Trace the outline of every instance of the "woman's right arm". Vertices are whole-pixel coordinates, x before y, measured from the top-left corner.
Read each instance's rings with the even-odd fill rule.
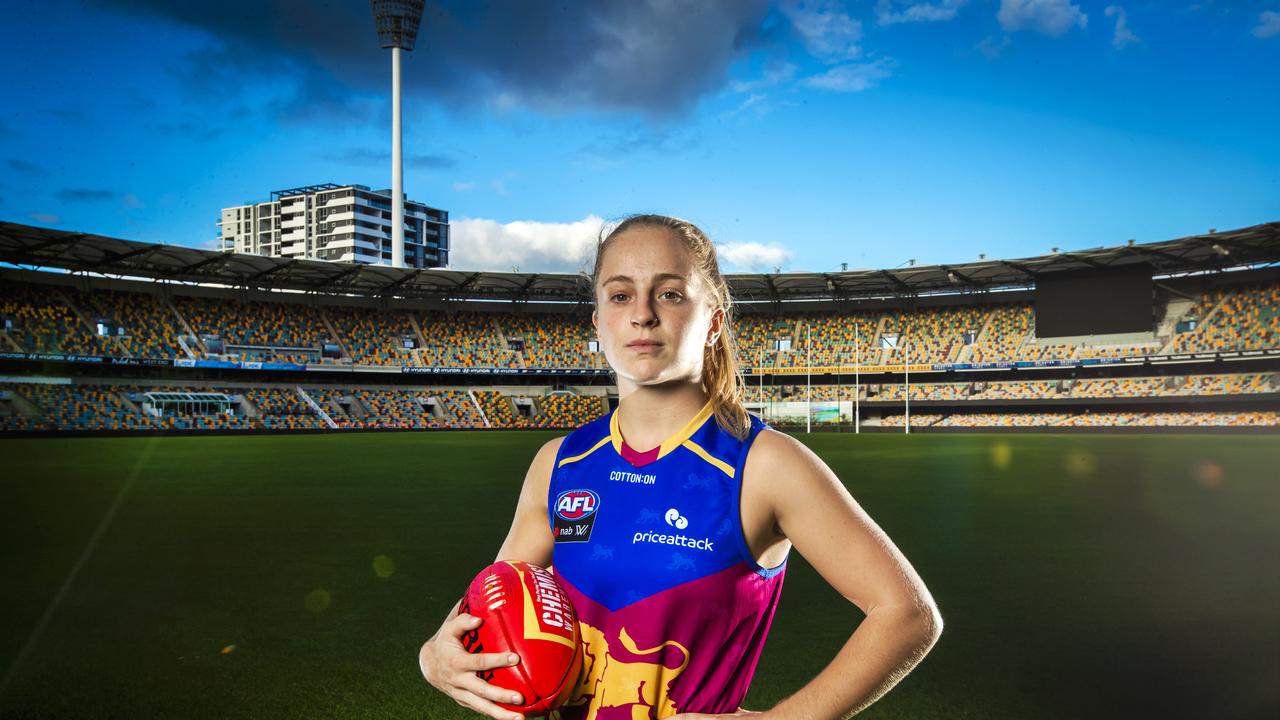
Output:
[[[428,682],[463,706],[492,718],[503,720],[523,720],[523,716],[496,706],[495,701],[518,704],[522,699],[510,691],[489,684],[475,674],[480,671],[518,664],[517,656],[500,653],[471,654],[462,645],[461,636],[479,626],[480,618],[458,612],[459,601],[453,608],[437,633],[422,646],[419,655],[420,669]],[[495,560],[521,560],[543,567],[550,566],[554,540],[548,521],[547,498],[554,461],[563,438],[556,438],[542,446],[526,474],[511,527]]]

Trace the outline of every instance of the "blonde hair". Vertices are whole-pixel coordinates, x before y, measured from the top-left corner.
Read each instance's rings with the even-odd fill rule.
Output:
[[[732,326],[733,306],[727,283],[720,270],[714,245],[701,229],[687,221],[667,216],[651,214],[636,214],[625,219],[598,242],[593,270],[591,274],[592,302],[596,303],[596,289],[600,280],[603,256],[611,242],[628,230],[639,228],[664,228],[690,252],[695,272],[712,292],[713,308],[725,311],[722,329],[713,345],[704,348],[703,360],[702,387],[709,397],[717,423],[725,430],[740,439],[745,439],[750,432],[751,420],[743,403],[744,383],[736,357],[736,344]]]

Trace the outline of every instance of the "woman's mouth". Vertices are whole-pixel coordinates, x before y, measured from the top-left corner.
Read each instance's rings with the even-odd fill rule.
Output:
[[[628,348],[638,351],[648,351],[655,350],[661,346],[660,343],[645,341],[635,341],[627,345]]]

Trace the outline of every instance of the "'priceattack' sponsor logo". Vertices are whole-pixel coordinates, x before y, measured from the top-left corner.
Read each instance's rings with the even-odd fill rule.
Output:
[[[714,542],[708,538],[691,538],[682,534],[674,534],[656,533],[652,531],[635,532],[632,545],[642,543],[668,545],[710,552],[714,551]],[[690,521],[675,508],[670,508],[664,518],[667,524],[680,530],[687,528]]]
[[[648,531],[634,533],[632,544],[644,543],[670,545],[710,552],[714,551],[714,542],[707,538],[692,538],[682,535],[663,534]]]

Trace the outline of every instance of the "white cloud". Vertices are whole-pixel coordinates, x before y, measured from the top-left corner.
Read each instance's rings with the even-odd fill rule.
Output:
[[[724,271],[743,271],[750,272],[771,271],[776,267],[782,267],[794,256],[793,252],[776,243],[765,245],[754,242],[729,243],[716,246],[717,255]]]
[[[960,8],[967,4],[968,0],[942,0],[938,2],[916,2],[912,0],[879,0],[875,9],[878,22],[881,26],[901,23],[945,21],[953,19]]]
[[[996,60],[1011,43],[1010,39],[1006,34],[998,40],[993,36],[988,36],[974,46],[989,60]]]
[[[1127,21],[1127,13],[1122,7],[1115,5],[1110,5],[1105,10],[1106,17],[1115,17],[1116,22],[1113,40],[1113,46],[1117,49],[1121,49],[1127,45],[1139,41],[1139,38],[1128,28]]]
[[[466,181],[468,182],[455,182],[453,185],[453,190],[458,193],[468,192],[476,188],[476,182]]]
[[[808,51],[816,57],[827,62],[837,62],[855,59],[861,55],[862,23],[850,17],[840,5],[830,0],[794,0],[784,4],[781,8],[803,40]]]
[[[736,81],[731,84],[731,88],[734,92],[743,93],[753,92],[760,89],[769,88],[789,81],[794,78],[797,69],[795,65],[788,63],[782,63],[766,68],[763,74],[755,80],[747,81]]]
[[[1251,30],[1251,34],[1259,38],[1268,38],[1280,35],[1280,12],[1270,11],[1265,11],[1259,14],[1259,24]]]
[[[851,63],[834,67],[822,74],[805,79],[805,84],[812,87],[838,92],[861,92],[874,86],[876,82],[891,75],[892,61],[885,57],[869,63]]]
[[[1059,36],[1078,26],[1083,29],[1087,24],[1087,17],[1078,6],[1067,0],[1002,0],[997,17],[1002,28],[1008,32],[1012,32],[1031,29],[1046,35]]]
[[[450,229],[451,239],[451,269],[495,271],[508,271],[517,266],[521,272],[551,272],[574,273],[591,270],[585,265],[606,221],[592,214],[582,220],[570,223],[546,223],[518,221],[504,224],[488,219],[465,219],[452,221]]]
[[[770,109],[769,103],[767,101],[767,96],[757,93],[752,93],[746,98],[734,109],[724,113],[722,116],[725,119],[730,119],[750,111],[756,116],[762,116],[768,113]]]
[[[590,273],[597,240],[614,225],[594,214],[570,223],[545,223],[520,221],[503,224],[492,220],[471,218],[452,221],[451,226],[451,269],[506,272],[516,267],[522,272]],[[784,267],[794,256],[794,252],[777,243],[732,242],[716,245],[717,256],[725,272],[748,272],[771,271],[776,267]]]
[[[504,115],[512,112],[520,107],[520,99],[514,94],[507,92],[501,92],[490,98],[489,105],[497,114]]]

